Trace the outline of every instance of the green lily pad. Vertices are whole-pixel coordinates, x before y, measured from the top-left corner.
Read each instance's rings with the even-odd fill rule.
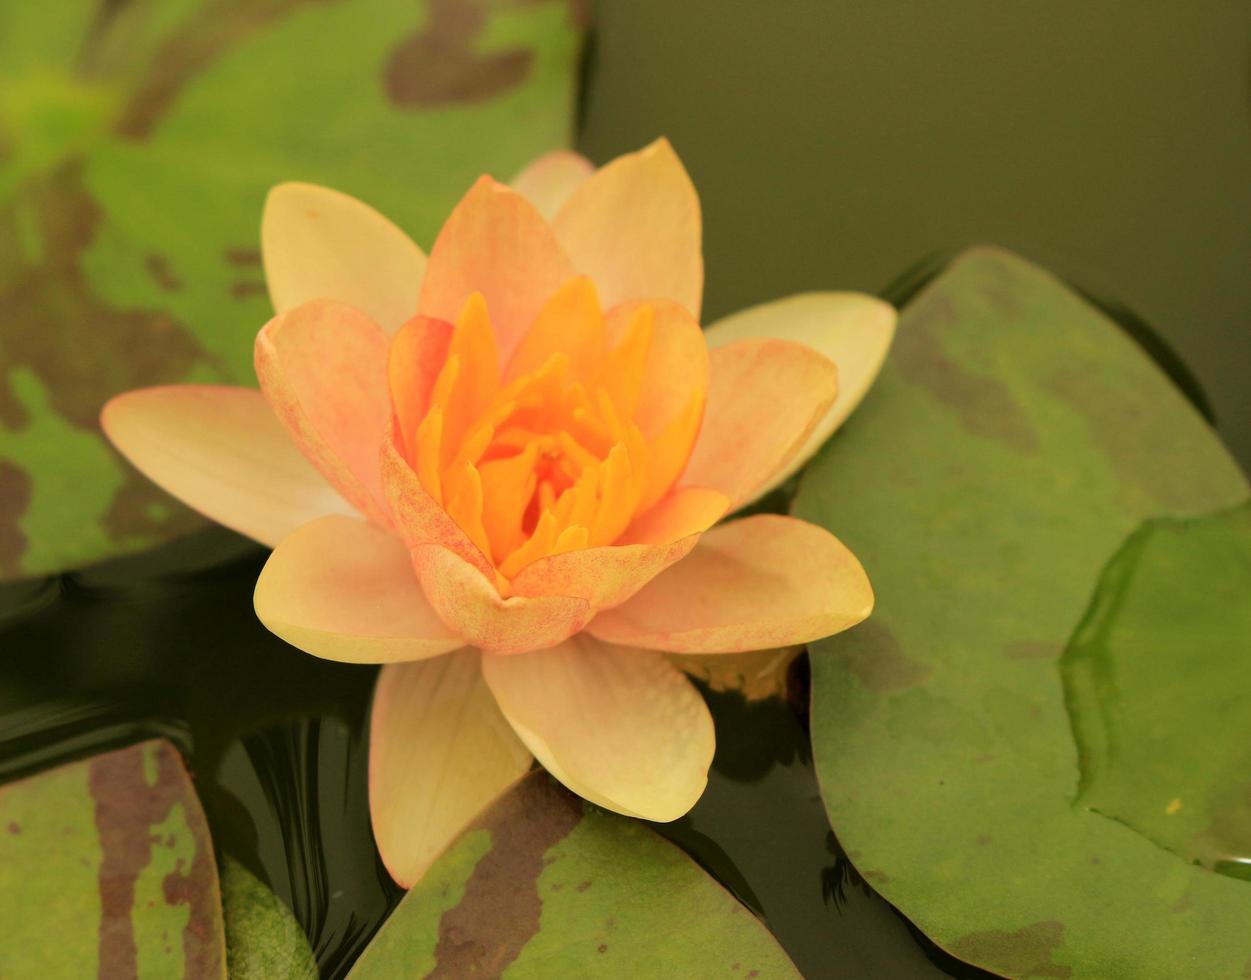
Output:
[[[34,775],[0,788],[0,975],[9,980],[45,980],[52,977],[144,977],[224,978],[226,965],[217,872],[204,815],[177,751],[166,741],[153,740]]]
[[[1082,777],[1076,802],[1129,826],[1185,858],[1237,877],[1251,877],[1251,713],[1247,707],[1251,683],[1251,508],[1246,506],[1202,520],[1154,520],[1132,536],[1106,569],[1089,612],[1061,660],[1067,700],[1080,752]]]
[[[258,228],[264,194],[277,181],[302,180],[331,185],[371,202],[427,246],[455,200],[483,170],[505,179],[535,155],[568,141],[579,34],[567,0],[445,2],[438,0],[170,0],[154,4],[67,0],[0,4],[0,417],[0,578],[46,573],[161,542],[196,521],[113,453],[97,430],[99,408],[114,393],[145,385],[184,382],[253,383],[252,338],[271,313],[260,267]]]
[[[352,970],[352,980],[389,980],[401,976],[502,976],[512,980],[571,976],[797,978],[795,968],[761,923],[687,856],[642,824],[600,811],[567,792],[543,772],[533,772],[468,827],[401,902]]]
[[[288,907],[262,882],[235,859],[225,856],[222,862],[221,887],[228,970],[230,980],[271,980],[276,977],[288,980],[317,980],[319,974],[316,962],[307,938]]]
[[[1057,661],[1082,617],[1106,563],[1145,517],[1205,513],[1239,503],[1248,496],[1246,481],[1204,421],[1133,342],[1052,276],[1007,253],[979,248],[963,255],[906,307],[890,358],[871,396],[808,469],[795,502],[794,513],[830,528],[860,556],[874,582],[879,604],[870,622],[812,648],[812,731],[815,761],[832,826],[864,877],[939,944],[977,965],[1015,977],[1240,977],[1251,959],[1251,885],[1187,863],[1127,826],[1075,803],[1080,771]]]

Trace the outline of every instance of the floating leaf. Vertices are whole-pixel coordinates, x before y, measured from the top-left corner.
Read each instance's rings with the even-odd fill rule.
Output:
[[[484,169],[505,179],[532,157],[568,139],[578,34],[566,0],[425,0],[183,0],[159,3],[58,2],[0,4],[0,472],[0,578],[47,572],[155,543],[191,526],[193,519],[111,451],[98,433],[97,416],[106,398],[133,387],[178,382],[252,383],[252,338],[271,313],[260,266],[258,228],[264,194],[277,181],[302,180],[331,185],[371,202],[427,246],[450,207]]]
[[[388,980],[400,976],[504,976],[511,978],[570,976],[631,977],[635,976],[795,978],[796,970],[761,923],[683,853],[641,824],[599,810],[574,797],[541,771],[527,776],[469,826],[402,901],[352,971],[353,980]]]
[[[1012,977],[1239,977],[1251,958],[1251,885],[1188,864],[1123,824],[1073,804],[1080,774],[1056,661],[1085,611],[1104,565],[1144,517],[1201,513],[1236,504],[1248,495],[1246,482],[1209,428],[1134,342],[1051,276],[1006,253],[981,248],[965,254],[911,302],[901,319],[894,351],[867,402],[808,469],[794,511],[833,530],[864,561],[879,600],[871,621],[812,649],[814,755],[831,823],[860,872],[931,937],[963,958]]]
[[[153,740],[44,772],[0,788],[0,976],[7,978],[176,976],[194,980],[226,977],[219,889],[213,853],[204,816],[177,751],[167,742]]]
[[[229,977],[233,980],[270,980],[277,977],[286,980],[317,980],[319,973],[308,939],[289,909],[270,889],[235,859],[226,856],[222,862],[221,889]]]
[[[1061,660],[1068,705],[1080,753],[1082,777],[1076,802],[1129,825],[1182,857],[1240,877],[1251,877],[1251,712],[1247,708],[1251,682],[1251,508],[1246,506],[1202,520],[1154,520],[1132,536],[1106,569],[1089,612]]]

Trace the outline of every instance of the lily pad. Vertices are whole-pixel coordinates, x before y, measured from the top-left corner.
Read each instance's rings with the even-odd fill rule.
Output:
[[[652,976],[794,978],[799,975],[777,943],[754,916],[682,852],[640,823],[601,811],[570,794],[544,773],[535,771],[494,804],[457,839],[399,905],[350,973],[353,980],[387,980],[399,976],[502,976],[510,978],[569,976],[630,977]]]
[[[163,740],[153,740],[34,775],[0,788],[0,976],[7,978],[177,976],[193,980],[225,977],[225,954],[217,872],[204,815],[176,749]]]
[[[270,980],[277,977],[286,980],[317,980],[319,974],[314,956],[307,938],[289,908],[262,882],[235,859],[225,855],[222,863],[221,886],[229,978],[233,980]]]
[[[1154,520],[1133,535],[1105,570],[1092,606],[1061,661],[1069,709],[1080,752],[1082,777],[1076,802],[1128,825],[1186,859],[1238,877],[1251,877],[1251,712],[1247,708],[1251,682],[1251,508],[1246,506],[1202,520]]]
[[[906,307],[891,358],[866,402],[809,468],[794,505],[795,514],[831,528],[863,559],[879,601],[868,624],[813,647],[812,732],[816,765],[832,826],[862,874],[934,940],[965,960],[1016,977],[1152,978],[1240,976],[1251,960],[1251,885],[1187,863],[1124,824],[1076,804],[1080,769],[1056,661],[1081,620],[1107,561],[1145,517],[1205,513],[1246,499],[1247,481],[1199,415],[1133,341],[1051,275],[1001,250],[977,249],[963,255]]]
[[[449,0],[172,0],[160,3],[57,2],[0,4],[0,371],[0,578],[46,573],[159,542],[193,525],[195,520],[112,452],[97,429],[103,401],[127,388],[181,382],[253,383],[252,338],[271,313],[260,266],[258,225],[265,193],[277,181],[302,180],[331,185],[369,201],[427,245],[458,196],[485,170],[505,179],[532,157],[569,139],[579,34],[567,0]]]

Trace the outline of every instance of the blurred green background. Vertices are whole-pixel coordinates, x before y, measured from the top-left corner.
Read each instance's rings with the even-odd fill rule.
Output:
[[[877,293],[916,262],[988,241],[1016,250],[1102,300],[1121,304],[1155,328],[1189,364],[1209,394],[1222,433],[1245,467],[1251,464],[1251,192],[1251,5],[1240,0],[1008,3],[997,0],[780,0],[765,4],[720,0],[599,0],[583,98],[580,146],[599,162],[665,132],[693,174],[704,205],[708,317],[806,288],[854,288]]]
[[[254,384],[251,341],[271,313],[258,251],[260,213],[267,189],[284,180],[312,181],[345,191],[373,204],[428,246],[457,197],[485,170],[505,179],[535,156],[570,140],[582,19],[566,0],[62,0],[55,4],[0,0],[0,579],[58,571],[155,544],[201,523],[118,457],[99,432],[98,415],[107,398],[131,388],[180,382]]]

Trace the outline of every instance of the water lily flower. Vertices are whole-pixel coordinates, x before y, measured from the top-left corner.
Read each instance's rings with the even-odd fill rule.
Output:
[[[753,308],[701,332],[702,255],[699,201],[671,145],[663,140],[596,170],[572,152],[544,156],[507,186],[482,176],[455,207],[427,255],[383,215],[342,193],[304,184],[282,184],[269,195],[262,223],[262,255],[276,314],[255,339],[255,362],[261,389],[182,385],[128,392],[106,405],[102,424],[115,445],[155,482],[213,519],[274,548],[254,592],[257,615],[271,631],[310,654],[339,661],[382,664],[371,715],[370,809],[380,852],[397,882],[410,885],[469,819],[537,761],[583,798],[627,815],[667,822],[687,812],[703,791],[714,748],[713,722],[699,692],[665,653],[716,655],[804,643],[850,627],[870,614],[873,591],[856,557],[827,531],[794,518],[766,514],[719,522],[793,473],[855,407],[878,371],[894,330],[894,310],[857,294],[808,294]]]

